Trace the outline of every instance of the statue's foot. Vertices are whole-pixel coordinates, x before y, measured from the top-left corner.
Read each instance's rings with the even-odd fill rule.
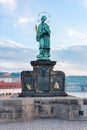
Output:
[[[36,56],[38,57],[36,58],[42,58],[44,56],[40,54]]]
[[[49,56],[50,58],[50,54],[45,54],[44,57],[48,58]]]
[[[48,55],[44,55],[43,58],[44,59],[48,60],[49,59]]]

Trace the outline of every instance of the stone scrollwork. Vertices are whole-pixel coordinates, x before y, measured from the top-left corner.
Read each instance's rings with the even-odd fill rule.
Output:
[[[39,71],[39,73],[42,77],[46,77],[48,74],[48,68],[44,67],[41,67]]]

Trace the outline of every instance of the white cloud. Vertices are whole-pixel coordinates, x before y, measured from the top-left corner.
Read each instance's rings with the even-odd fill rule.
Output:
[[[83,0],[83,3],[84,7],[87,7],[87,0]]]
[[[14,10],[16,7],[16,0],[0,0],[0,4],[2,4],[4,8],[11,9],[9,10]]]
[[[22,24],[30,22],[33,22],[34,20],[34,18],[30,18],[30,19],[26,17],[20,17],[18,20],[18,22]]]
[[[18,71],[19,72],[24,70],[28,70],[30,68],[31,71],[32,67],[27,63],[29,62],[15,62],[5,61],[1,61],[0,59],[0,67],[2,71],[16,71],[17,72]]]
[[[72,63],[74,64],[66,62],[65,62],[57,62],[57,63],[54,68],[55,70],[59,70],[62,71],[67,75],[87,75],[87,69],[83,70],[85,69],[81,69],[83,68],[82,65],[76,64]],[[87,67],[86,66],[86,68],[87,68]]]
[[[26,48],[25,46],[17,42],[13,41],[9,39],[6,41],[5,42],[8,46],[15,47]]]
[[[18,22],[21,23],[25,23],[29,22],[29,19],[27,18],[22,17],[18,19]]]
[[[0,37],[0,47],[6,47],[19,48],[27,48],[27,47],[20,43],[14,41],[8,38],[1,36]]]
[[[73,29],[69,29],[68,31],[68,35],[71,36],[73,36],[77,38],[84,38],[85,36],[86,35],[80,32],[77,32],[77,31]]]

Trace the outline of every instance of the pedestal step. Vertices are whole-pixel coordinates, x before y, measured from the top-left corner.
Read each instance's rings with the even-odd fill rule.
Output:
[[[61,96],[68,96],[66,92],[62,91],[57,92],[53,91],[51,92],[21,92],[23,93],[19,94],[19,97],[48,97]]]

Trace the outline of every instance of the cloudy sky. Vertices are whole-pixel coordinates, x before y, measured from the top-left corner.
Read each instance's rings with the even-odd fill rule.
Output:
[[[18,46],[25,48],[38,49],[39,45],[36,41],[35,36],[36,38],[35,25],[39,25],[38,19],[40,19],[38,14],[43,14],[43,12],[47,12],[47,13],[49,24],[51,31],[51,48],[54,49],[61,48],[61,47],[65,49],[70,47],[77,46],[87,46],[87,0],[0,0],[0,44],[2,44],[1,41],[3,41],[4,45],[8,44],[9,41],[13,47],[13,45]],[[82,66],[77,66],[80,64],[79,63],[75,66],[73,68],[72,64],[68,63],[61,63],[63,64],[59,67],[61,70],[61,66],[68,74],[84,74],[86,75],[87,73],[86,68],[84,71],[82,68],[83,64],[82,62]],[[1,66],[0,67],[5,67],[10,66],[7,69],[11,68],[13,64],[16,66],[16,64],[12,63],[12,65],[10,64],[8,64],[3,60],[3,62],[1,61],[0,64],[3,63],[3,65],[3,66]],[[3,69],[1,69],[6,71],[7,70],[5,68]],[[22,66],[26,66],[26,64],[22,64],[24,65]],[[83,67],[84,69],[85,67],[87,64]],[[5,62],[5,66],[4,65],[4,61]],[[69,58],[69,53],[68,56]]]
[[[39,13],[42,14],[42,12],[49,12],[47,13],[51,16],[49,26],[50,24],[51,32],[51,48],[57,48],[60,46],[64,47],[76,45],[87,45],[87,39],[86,34],[87,36],[87,0],[0,0],[0,39],[5,38],[9,39],[18,43],[20,43],[27,47],[32,48],[38,48],[38,43],[36,42],[35,35],[35,30],[34,26],[39,24],[38,19],[38,15]]]

